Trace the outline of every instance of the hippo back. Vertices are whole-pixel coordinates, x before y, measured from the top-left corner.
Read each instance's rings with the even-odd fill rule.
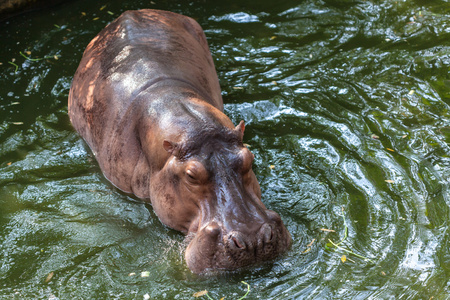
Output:
[[[133,192],[131,183],[134,170],[138,164],[142,165],[142,149],[136,133],[136,124],[139,120],[139,111],[145,109],[137,99],[162,82],[169,80],[181,82],[190,87],[207,102],[222,111],[223,106],[218,79],[204,33],[198,23],[191,18],[165,11],[149,10],[127,11],[101,31],[88,45],[74,77],[69,96],[69,114],[72,124],[89,145],[95,156],[105,176],[117,187],[127,192]],[[137,196],[148,197],[147,193],[141,191]],[[146,168],[141,166],[141,170]]]

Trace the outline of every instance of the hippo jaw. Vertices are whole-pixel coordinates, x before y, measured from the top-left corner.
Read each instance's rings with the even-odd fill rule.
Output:
[[[216,222],[212,221],[198,231],[187,247],[185,254],[186,263],[192,272],[198,274],[204,274],[210,271],[225,270],[235,270],[237,269],[271,260],[288,250],[292,242],[291,236],[285,227],[279,215],[272,211],[266,210],[268,221],[262,224],[259,227],[253,234],[235,230],[228,231]]]

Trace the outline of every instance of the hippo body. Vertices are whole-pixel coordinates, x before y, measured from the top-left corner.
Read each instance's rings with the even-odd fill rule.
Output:
[[[285,251],[291,243],[291,238],[278,214],[267,209],[261,201],[260,187],[252,170],[253,155],[243,144],[244,123],[235,126],[223,112],[223,105],[219,83],[205,36],[199,24],[191,18],[169,12],[154,10],[126,11],[100,32],[87,46],[73,80],[68,103],[70,119],[74,127],[85,140],[93,152],[105,177],[120,189],[150,202],[161,221],[168,226],[186,234],[194,233],[185,253],[187,265],[195,274],[217,269],[230,270],[274,258]]]

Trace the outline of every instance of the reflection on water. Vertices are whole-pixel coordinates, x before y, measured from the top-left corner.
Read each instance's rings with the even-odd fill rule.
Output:
[[[238,298],[245,294],[244,280],[251,285],[250,299],[446,299],[450,292],[449,180],[450,176],[450,55],[449,4],[444,1],[311,1],[254,2],[150,3],[141,1],[93,2],[80,0],[45,11],[23,15],[2,24],[1,70],[0,116],[0,296],[8,298],[82,298],[141,299],[147,294],[153,299],[191,299],[194,293],[205,289],[216,298]],[[165,9],[195,17],[206,31],[222,86],[226,112],[236,124],[243,118],[247,123],[245,141],[256,156],[254,169],[261,184],[264,201],[268,207],[280,213],[294,240],[291,252],[274,262],[239,272],[210,278],[198,278],[190,273],[183,260],[184,236],[161,225],[149,206],[114,189],[102,176],[93,157],[71,127],[67,115],[67,96],[71,80],[85,47],[92,37],[123,10],[146,7]],[[345,237],[346,227],[349,233],[340,246],[360,256],[336,248],[329,242],[337,243]],[[50,58],[32,62],[19,55],[21,51],[31,58]]]

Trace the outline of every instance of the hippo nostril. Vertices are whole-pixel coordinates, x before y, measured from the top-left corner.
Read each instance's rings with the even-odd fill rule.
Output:
[[[246,245],[244,241],[240,235],[238,234],[231,234],[229,238],[229,239],[233,241],[234,245],[239,249],[245,249],[246,247]]]
[[[263,224],[260,230],[261,236],[262,234],[263,240],[266,244],[267,243],[271,242],[273,238],[273,231],[270,225],[266,223],[264,224]]]
[[[239,242],[237,238],[233,237],[232,239],[235,244],[237,248],[243,249],[244,247],[244,246],[240,241]]]

